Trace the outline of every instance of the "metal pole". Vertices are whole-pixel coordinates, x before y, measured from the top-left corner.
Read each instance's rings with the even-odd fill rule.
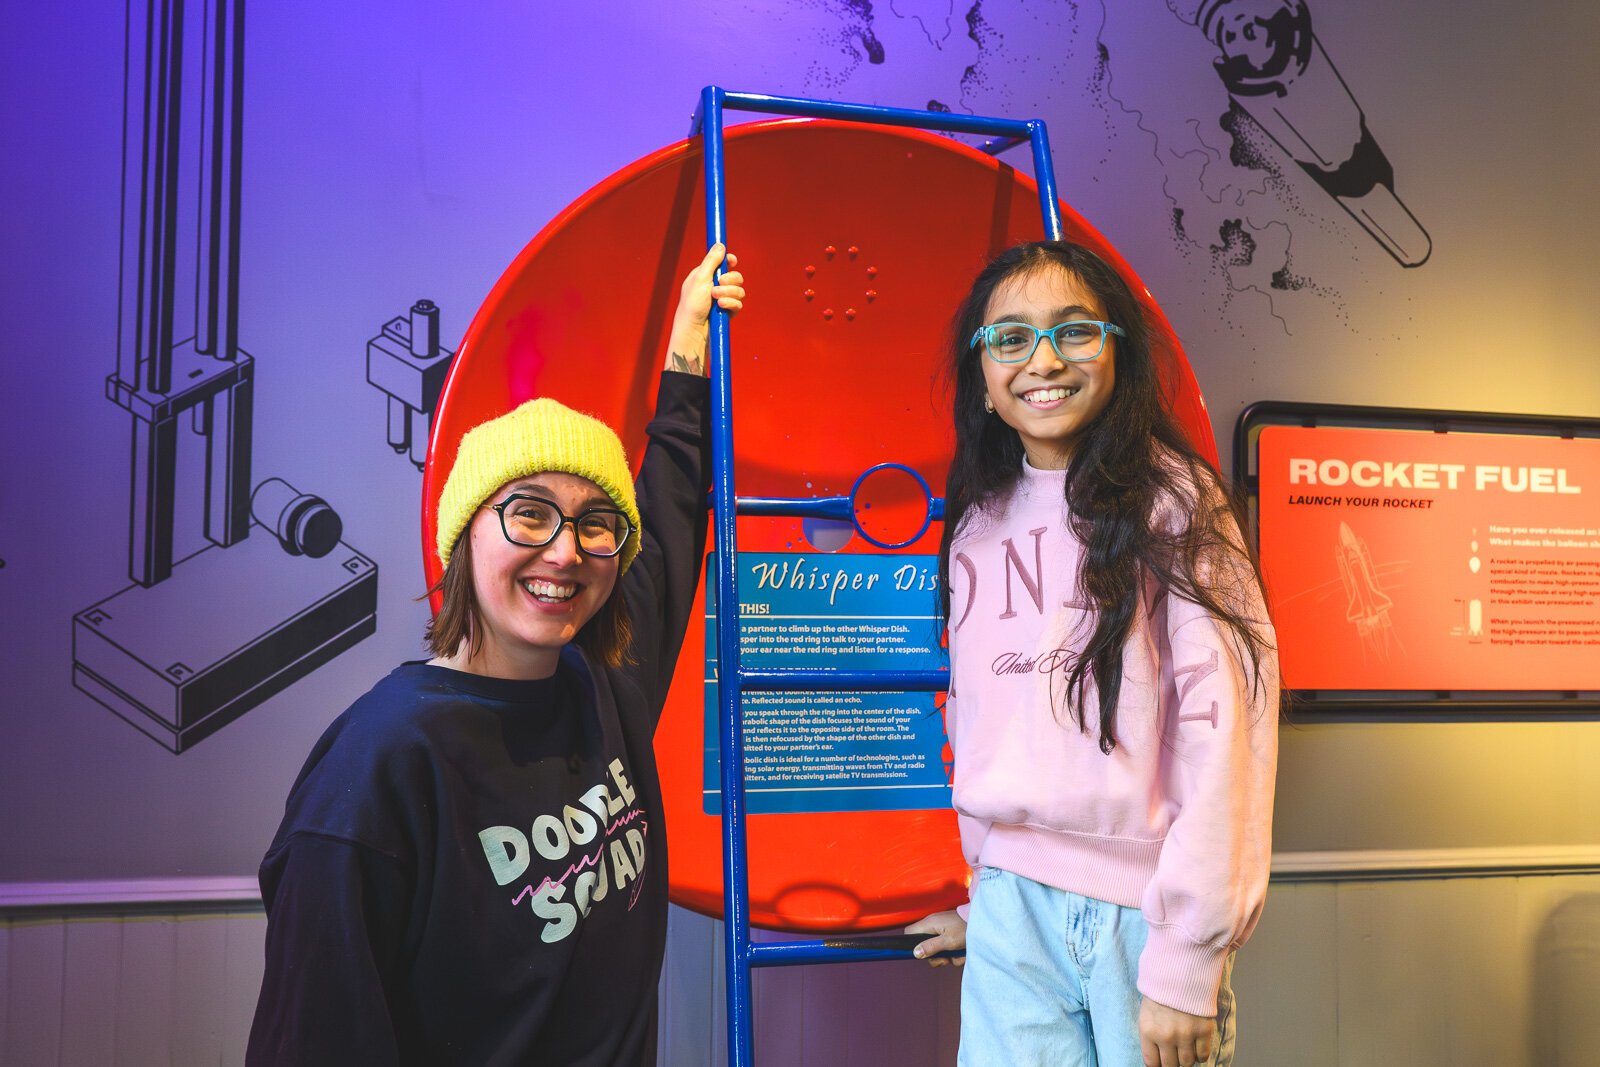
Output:
[[[1063,227],[1047,130],[1044,121],[1035,119],[1028,122],[1035,174],[1044,227],[1047,237],[1052,240],[1060,240],[1063,235]]]
[[[750,971],[750,945],[742,735],[737,578],[737,524],[733,455],[729,316],[713,303],[709,323],[714,519],[718,616],[717,653],[721,734],[720,739],[724,882],[724,935],[730,1067],[753,1067],[753,1036]],[[726,243],[723,143],[723,89],[711,85],[703,90],[699,115],[704,161],[708,244]]]

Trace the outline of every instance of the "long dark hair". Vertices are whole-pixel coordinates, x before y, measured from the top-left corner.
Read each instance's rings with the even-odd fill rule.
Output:
[[[1025,449],[1017,432],[985,407],[984,352],[970,344],[998,287],[1012,278],[1044,270],[1062,269],[1101,300],[1107,319],[1127,332],[1114,340],[1115,382],[1108,405],[1077,439],[1064,482],[1069,527],[1084,546],[1078,587],[1092,610],[1095,628],[1067,669],[1063,710],[1088,734],[1087,696],[1091,683],[1097,691],[1099,746],[1107,754],[1116,747],[1116,716],[1125,645],[1141,608],[1143,575],[1153,576],[1165,592],[1193,601],[1220,621],[1260,688],[1262,659],[1270,650],[1258,627],[1266,621],[1244,615],[1254,598],[1240,595],[1240,581],[1261,582],[1258,562],[1246,537],[1243,509],[1225,489],[1217,470],[1197,453],[1175,421],[1163,394],[1144,311],[1124,280],[1092,251],[1070,242],[1047,241],[1015,246],[996,257],[979,273],[953,321],[947,368],[954,394],[955,451],[947,480],[944,528],[939,552],[940,598],[946,619],[950,616],[950,562],[952,542],[968,512],[1003,502],[1021,476]]]

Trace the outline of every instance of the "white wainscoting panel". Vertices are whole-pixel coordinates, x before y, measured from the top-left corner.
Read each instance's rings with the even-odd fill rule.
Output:
[[[1236,963],[1240,1064],[1309,1067],[1589,1067],[1600,1047],[1600,875],[1551,873],[1534,876],[1463,877],[1452,873],[1403,879],[1377,872],[1378,880],[1274,882],[1260,927]],[[115,912],[50,911],[38,903],[0,912],[0,1063],[22,1067],[127,1067],[240,1065],[260,979],[265,920],[259,910],[230,902],[224,910],[195,914],[187,901],[170,914]],[[958,1035],[960,970],[897,962],[762,970],[755,975],[756,1043],[759,1067],[877,1067],[954,1064]],[[662,983],[661,1064],[665,1067],[719,1067],[727,1063],[720,923],[674,907]]]

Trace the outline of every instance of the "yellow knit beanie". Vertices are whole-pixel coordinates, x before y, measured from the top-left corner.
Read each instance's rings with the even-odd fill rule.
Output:
[[[474,512],[496,489],[515,479],[546,471],[566,472],[596,483],[627,517],[633,530],[619,556],[619,574],[624,573],[640,549],[642,532],[630,468],[621,441],[612,429],[597,419],[575,411],[548,397],[527,401],[510,412],[480,424],[465,434],[437,505],[436,549],[442,565],[447,566],[455,543],[470,522]]]

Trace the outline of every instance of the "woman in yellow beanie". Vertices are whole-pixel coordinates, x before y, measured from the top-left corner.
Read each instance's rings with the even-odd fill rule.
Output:
[[[725,250],[717,244],[683,282],[643,464],[635,484],[619,439],[607,426],[547,398],[534,399],[464,436],[437,508],[442,607],[426,634],[435,658],[400,666],[336,720],[315,747],[290,795],[286,815],[260,871],[268,922],[266,971],[246,1060],[252,1064],[654,1064],[657,992],[666,934],[666,850],[653,738],[694,600],[704,549],[709,474],[706,363],[707,322],[713,300],[730,313],[743,306],[743,277],[734,270],[715,276]]]

